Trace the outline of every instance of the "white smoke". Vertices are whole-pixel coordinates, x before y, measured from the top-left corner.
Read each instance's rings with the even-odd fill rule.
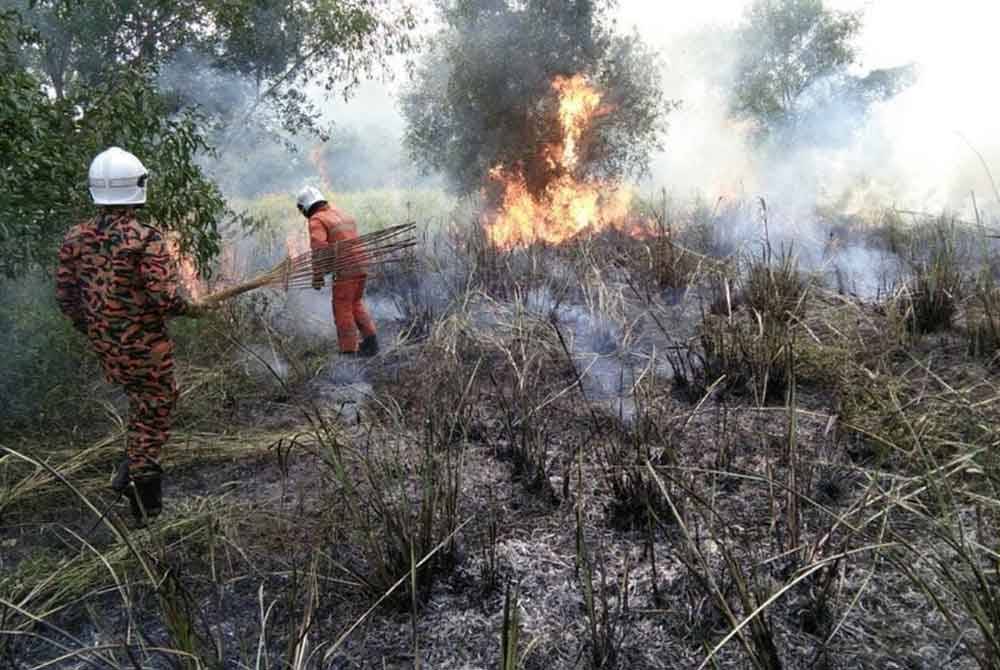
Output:
[[[1000,170],[1000,87],[990,84],[995,78],[994,65],[982,46],[991,43],[1000,18],[1000,5],[966,0],[950,3],[916,3],[905,0],[828,0],[827,8],[863,12],[863,28],[858,40],[861,71],[914,63],[920,76],[913,86],[893,99],[875,106],[852,140],[834,148],[793,150],[769,161],[753,150],[744,129],[730,119],[728,92],[722,85],[738,55],[727,38],[750,3],[746,0],[707,0],[701,3],[653,3],[636,0],[620,2],[620,22],[634,27],[665,56],[664,82],[669,96],[683,101],[683,107],[672,115],[665,154],[655,157],[652,184],[682,196],[699,193],[708,198],[765,196],[775,206],[794,212],[835,201],[849,213],[874,203],[924,211],[955,210],[968,217],[973,192],[994,211],[999,204],[990,178],[974,148],[990,168]],[[845,122],[844,111],[833,106],[823,120],[832,127]]]

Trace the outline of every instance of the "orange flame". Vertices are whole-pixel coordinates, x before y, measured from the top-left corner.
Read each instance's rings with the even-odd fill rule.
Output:
[[[181,251],[179,240],[173,236],[167,239],[167,251],[176,264],[179,281],[183,290],[189,298],[196,301],[202,299],[207,293],[206,285],[200,277],[193,259]]]
[[[494,245],[503,249],[539,241],[552,244],[562,243],[584,232],[595,232],[613,227],[634,235],[634,227],[627,223],[632,196],[631,190],[619,183],[580,179],[574,174],[586,155],[587,134],[596,119],[613,112],[613,107],[602,103],[602,95],[580,74],[570,78],[556,77],[550,86],[558,97],[558,114],[561,130],[560,141],[542,146],[540,156],[548,166],[559,173],[538,196],[530,192],[522,168],[497,165],[489,173],[489,179],[501,185],[502,195],[496,211],[482,217],[488,235]]]
[[[556,77],[551,86],[559,96],[559,109],[558,113],[563,133],[562,154],[559,161],[564,168],[573,169],[577,167],[579,160],[577,148],[584,134],[596,118],[609,114],[613,110],[609,105],[601,106],[601,95],[589,85],[583,75],[576,75],[572,78]]]
[[[324,143],[319,143],[312,148],[309,153],[309,159],[315,168],[320,177],[323,186],[328,189],[332,188],[332,181],[328,172],[326,164],[323,159],[323,153]]]

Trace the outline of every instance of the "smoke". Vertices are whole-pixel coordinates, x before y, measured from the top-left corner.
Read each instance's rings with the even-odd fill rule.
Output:
[[[603,405],[625,422],[630,424],[635,414],[635,402],[632,391],[635,381],[636,371],[626,363],[633,349],[625,341],[622,324],[614,321],[598,311],[581,304],[566,303],[556,300],[548,286],[531,289],[524,297],[524,308],[540,319],[548,320],[560,329],[570,353],[584,393],[590,400]]]
[[[436,175],[424,175],[412,161],[403,146],[404,124],[395,97],[404,74],[403,61],[397,61],[396,74],[379,81],[365,81],[353,88],[348,99],[316,85],[305,89],[302,110],[317,114],[313,124],[292,133],[286,127],[287,104],[279,100],[259,100],[260,89],[252,77],[217,67],[209,56],[184,48],[159,70],[157,85],[176,109],[197,109],[207,122],[203,128],[216,154],[202,156],[202,166],[229,198],[254,198],[269,194],[295,191],[308,180],[340,193],[379,188],[439,188],[441,181]]]
[[[289,377],[289,367],[287,361],[272,347],[265,346],[261,344],[251,344],[246,346],[246,351],[240,351],[236,356],[236,361],[243,369],[246,374],[258,383],[287,382]]]
[[[980,195],[980,205],[999,206],[990,178],[973,148],[981,154],[989,167],[1000,169],[1000,121],[995,113],[1000,90],[989,84],[995,74],[980,45],[989,43],[1000,13],[997,5],[967,0],[947,5],[889,0],[877,3],[844,0],[825,3],[830,9],[863,10],[864,27],[857,43],[864,71],[915,63],[919,75],[915,83],[896,97],[874,105],[866,116],[847,101],[828,100],[799,141],[776,152],[773,147],[758,148],[749,140],[747,129],[731,119],[728,81],[739,54],[730,34],[750,2],[730,0],[700,3],[696,9],[682,8],[675,3],[655,10],[637,0],[622,1],[620,18],[635,27],[665,54],[664,82],[669,96],[683,100],[682,108],[671,115],[665,154],[656,157],[650,185],[665,186],[677,196],[701,194],[709,199],[764,196],[773,209],[797,219],[795,232],[803,233],[802,217],[818,207],[831,206],[848,215],[877,204],[930,212],[950,209],[969,216],[972,191]],[[810,94],[823,96],[823,81]]]
[[[827,0],[830,9],[863,11],[864,27],[858,42],[863,70],[914,63],[920,71],[915,85],[889,101],[875,105],[859,126],[858,111],[848,104],[830,105],[812,122],[809,135],[845,137],[842,128],[858,126],[845,143],[800,143],[777,151],[762,151],[748,140],[747,128],[730,117],[728,84],[738,53],[731,35],[751,0],[709,0],[699,3],[649,3],[642,0],[620,0],[616,15],[621,29],[635,28],[664,58],[663,80],[666,96],[683,102],[670,116],[665,151],[653,158],[651,177],[642,185],[646,190],[665,188],[678,199],[765,197],[777,216],[797,220],[791,233],[803,233],[803,222],[816,206],[831,206],[848,216],[880,203],[921,211],[955,210],[969,217],[972,191],[982,207],[996,212],[999,198],[976,150],[991,169],[1000,167],[1000,120],[991,61],[982,54],[1000,17],[996,4],[964,0],[946,5],[895,0]],[[322,113],[321,126],[333,129],[332,141],[323,147],[324,160],[330,162],[330,186],[337,190],[441,185],[439,179],[424,180],[408,159],[402,143],[405,125],[397,99],[408,77],[404,59],[397,59],[384,80],[363,82],[347,101],[316,86],[306,92]],[[231,194],[248,195],[293,190],[301,181],[321,176],[309,154],[319,140],[256,136],[230,147],[210,167]],[[253,89],[247,79],[222,73],[189,52],[182,52],[161,73],[163,85],[186,103],[196,102],[213,116],[244,107]],[[432,19],[421,30],[431,34],[440,24]]]

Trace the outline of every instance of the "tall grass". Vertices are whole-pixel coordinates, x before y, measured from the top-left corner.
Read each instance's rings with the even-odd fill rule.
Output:
[[[927,236],[915,237],[909,256],[911,281],[903,288],[901,298],[908,325],[914,333],[923,334],[945,330],[951,327],[963,297],[964,277],[962,266],[965,260],[960,252],[958,231],[955,225],[941,220],[934,224]]]

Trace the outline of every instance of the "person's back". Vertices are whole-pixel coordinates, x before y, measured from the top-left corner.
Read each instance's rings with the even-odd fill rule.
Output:
[[[357,224],[352,217],[330,204],[319,190],[307,185],[296,198],[296,206],[308,222],[308,229],[313,257],[313,289],[322,290],[329,270],[324,270],[327,255],[337,258],[337,267],[344,268],[333,273],[332,305],[340,352],[344,354],[360,354],[371,357],[379,352],[375,325],[363,302],[368,265],[366,252],[362,245],[353,242],[358,240]]]
[[[87,335],[110,374],[119,355],[127,355],[130,351],[169,348],[165,320],[184,311],[185,302],[179,293],[165,241],[158,231],[138,221],[131,209],[107,209],[94,218],[74,227],[67,233],[60,255],[60,265],[57,277],[57,297],[80,331]]]
[[[88,174],[91,196],[100,213],[95,217],[68,230],[59,253],[59,263],[56,275],[56,298],[61,310],[90,341],[109,382],[121,385],[129,399],[125,457],[112,480],[112,490],[128,496],[133,515],[140,524],[160,513],[162,502],[162,482],[161,451],[170,436],[171,414],[178,394],[173,375],[173,346],[166,328],[166,320],[175,315],[200,316],[207,309],[180,296],[176,265],[160,232],[138,220],[136,210],[146,203],[147,171],[135,155],[113,146],[93,159]]]
[[[335,246],[339,243],[348,243],[358,238],[357,225],[355,219],[333,205],[327,203],[319,207],[309,219],[309,228],[311,245],[314,250],[322,249],[329,246]],[[354,245],[353,249],[349,247],[337,251],[338,257],[349,263],[352,267],[350,271],[342,273],[343,276],[356,276],[365,274],[367,263],[360,246]]]

